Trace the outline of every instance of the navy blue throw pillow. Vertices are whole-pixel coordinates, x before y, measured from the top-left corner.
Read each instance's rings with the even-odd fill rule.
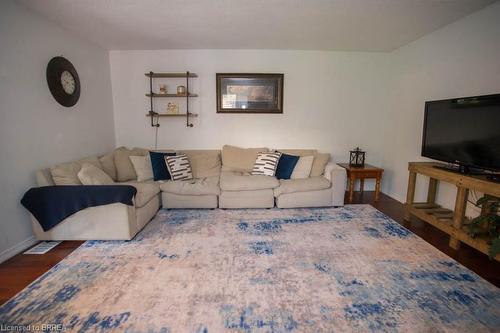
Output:
[[[153,173],[154,179],[155,181],[162,180],[167,180],[171,179],[171,175],[168,171],[165,159],[165,156],[175,156],[176,154],[177,153],[172,153],[154,152],[150,151],[150,158],[152,166]]]
[[[292,173],[299,159],[299,156],[290,155],[282,153],[281,157],[280,157],[276,171],[276,174],[275,174],[278,179],[290,179]]]

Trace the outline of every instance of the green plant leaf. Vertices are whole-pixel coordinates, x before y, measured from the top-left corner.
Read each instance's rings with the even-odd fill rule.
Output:
[[[493,240],[489,249],[489,258],[493,260],[500,252],[500,238],[497,238]]]
[[[490,198],[489,196],[484,196],[480,198],[479,198],[476,203],[477,206],[480,206],[487,202],[487,201],[491,199]]]

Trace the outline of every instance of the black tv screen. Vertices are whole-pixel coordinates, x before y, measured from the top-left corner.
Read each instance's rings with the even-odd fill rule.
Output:
[[[500,171],[500,94],[492,95],[452,99],[426,102],[424,124],[422,150],[422,156],[446,162],[457,164],[461,166]]]

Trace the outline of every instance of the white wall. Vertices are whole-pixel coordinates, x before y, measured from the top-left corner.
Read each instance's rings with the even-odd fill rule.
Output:
[[[403,47],[389,54],[392,77],[390,84],[389,105],[387,118],[387,126],[382,163],[386,170],[381,190],[400,201],[405,202],[408,175],[407,168],[408,161],[427,160],[420,156],[425,101],[466,96],[500,93],[500,3],[496,3]],[[453,207],[456,191],[454,187],[444,185],[439,188],[437,201],[447,207]],[[427,180],[421,179],[417,185],[420,189],[416,198],[423,201]]]
[[[500,3],[496,3],[390,53],[357,53],[310,51],[250,50],[188,50],[110,51],[116,135],[117,145],[154,147],[154,132],[145,116],[149,106],[144,94],[149,89],[145,71],[181,71],[188,70],[199,73],[200,78],[195,80],[193,91],[201,95],[193,105],[192,111],[200,114],[193,129],[186,129],[183,119],[161,119],[158,147],[201,148],[218,148],[227,143],[244,146],[297,147],[312,147],[331,152],[337,161],[346,161],[348,149],[359,145],[368,151],[368,162],[385,168],[382,186],[383,191],[401,202],[405,202],[409,161],[426,160],[420,156],[424,101],[429,100],[494,93],[500,93]],[[284,115],[216,115],[215,96],[215,72],[280,72],[285,74]],[[437,201],[448,207],[454,206],[454,187],[444,185],[439,188]],[[424,180],[420,179],[417,199],[423,199]],[[157,101],[154,109],[162,111],[167,102]],[[172,92],[179,82],[168,85]]]
[[[145,115],[149,108],[149,100],[144,94],[149,91],[149,80],[143,75],[150,70],[160,72],[189,70],[198,74],[199,78],[191,80],[194,92],[199,93],[200,97],[194,99],[192,110],[200,115],[194,122],[194,128],[186,128],[185,119],[160,119],[158,148],[221,148],[224,143],[249,147],[262,146],[273,148],[313,148],[332,153],[337,161],[346,160],[348,151],[358,145],[368,151],[368,162],[380,164],[381,137],[384,121],[379,115],[386,100],[387,88],[386,55],[381,53],[360,53],[305,51],[249,50],[161,50],[157,51],[111,51],[110,56],[117,145],[154,147],[154,131]],[[216,95],[215,76],[216,72],[269,72],[284,73],[284,115],[251,114],[216,114]],[[163,110],[167,102],[157,98],[156,111]],[[183,82],[162,81],[168,84],[169,91],[175,91],[176,85]]]
[[[37,168],[46,167],[58,162],[62,162],[105,151],[114,148],[114,132],[108,52],[97,46],[65,32],[57,26],[13,1],[0,1],[0,8],[0,202],[0,261],[20,250],[32,241],[32,234],[27,212],[19,202],[24,192],[35,184],[34,173]],[[58,104],[50,94],[45,77],[46,66],[51,57],[62,55],[71,61],[79,73],[82,89],[80,100],[73,108],[66,108]]]

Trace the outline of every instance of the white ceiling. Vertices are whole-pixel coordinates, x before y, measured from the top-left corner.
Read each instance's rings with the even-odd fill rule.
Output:
[[[494,0],[42,0],[21,0],[24,4],[61,25],[108,49],[301,49],[355,51],[391,51],[496,1]]]

